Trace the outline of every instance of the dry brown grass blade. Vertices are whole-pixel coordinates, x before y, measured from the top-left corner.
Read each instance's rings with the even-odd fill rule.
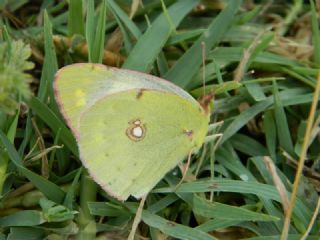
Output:
[[[303,172],[308,176],[318,180],[320,180],[320,173],[319,173],[315,170],[306,166],[303,167]],[[291,167],[296,168],[298,165],[298,161],[293,158],[293,157],[288,154],[289,153],[284,152],[283,154],[287,159],[287,161],[288,165],[293,166]]]
[[[187,162],[185,166],[181,165],[179,165],[180,169],[182,173],[182,177],[178,184],[175,186],[174,190],[175,192],[184,181],[186,177],[191,161],[191,158],[193,150],[191,150],[188,155],[188,157]]]
[[[103,58],[102,62],[107,65],[112,66],[118,67],[119,66],[123,63],[124,59],[121,55],[113,53],[113,52],[106,50],[104,50]],[[72,39],[67,37],[55,35],[54,37],[53,35],[53,41],[58,52],[66,48],[70,48],[72,44]],[[79,54],[86,56],[88,55],[88,45],[84,42],[80,42],[74,47],[75,51],[79,52]]]
[[[15,191],[10,192],[8,196],[7,195],[7,199],[13,198],[17,198],[17,197],[22,195],[30,191],[35,188],[33,184],[34,183],[29,182],[27,183],[26,183],[14,190]]]
[[[294,181],[293,188],[290,200],[290,205],[287,214],[285,215],[284,224],[280,240],[286,240],[287,238],[292,214],[296,197],[301,176],[303,169],[306,156],[308,147],[313,125],[314,122],[316,109],[319,97],[320,89],[320,71],[318,74],[316,87],[314,93],[312,102],[308,118],[307,125],[304,137],[301,153],[299,158],[299,162]]]
[[[264,158],[263,158],[268,170],[270,173],[272,177],[274,184],[276,188],[279,193],[281,199],[284,212],[284,214],[285,216],[287,212],[289,207],[289,200],[286,189],[283,183],[277,173],[273,162],[269,156],[264,156]]]
[[[132,0],[131,8],[130,11],[129,18],[132,19],[137,11],[139,7],[140,3],[140,0]]]
[[[301,240],[303,240],[307,239],[308,236],[316,219],[319,213],[320,205],[320,198],[319,196],[317,203],[317,205],[315,209],[309,224],[307,229],[303,236],[302,235]]]
[[[137,209],[136,213],[132,226],[132,228],[128,237],[128,240],[134,240],[135,234],[138,226],[141,220],[142,212],[147,196],[143,196],[140,202],[138,209]]]
[[[255,48],[257,47],[260,42],[261,37],[270,29],[268,28],[259,33],[254,39],[253,41],[248,48],[244,50],[238,66],[237,67],[234,72],[234,81],[236,82],[240,82],[242,79],[244,75],[247,68],[247,65],[250,59],[250,57]]]

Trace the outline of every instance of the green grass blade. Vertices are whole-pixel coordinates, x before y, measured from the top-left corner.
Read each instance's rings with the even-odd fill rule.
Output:
[[[154,228],[158,229],[162,232],[168,235],[178,239],[191,240],[212,240],[216,239],[208,234],[201,231],[197,229],[189,227],[170,221],[167,220],[159,216],[152,214],[149,212],[145,210],[142,214],[142,220],[148,225]]]
[[[148,211],[150,211],[152,213],[156,213],[167,207],[171,204],[178,200],[179,198],[174,194],[168,194],[168,195],[151,205],[149,206],[148,207]]]
[[[102,60],[104,52],[105,33],[106,19],[106,8],[107,8],[106,4],[106,0],[103,0],[101,6],[98,21],[95,33],[92,56],[92,62],[97,63],[102,63]]]
[[[20,156],[23,156],[24,153],[28,143],[32,135],[32,131],[33,131],[32,127],[31,112],[29,112],[29,113],[26,120],[26,124],[25,126],[23,139],[19,147],[18,152]]]
[[[77,187],[83,169],[81,166],[73,180],[71,185],[66,194],[63,205],[70,209],[70,210],[74,209],[73,206],[75,198]]]
[[[114,17],[117,22],[118,26],[119,27],[121,31],[124,44],[125,53],[128,55],[132,48],[132,43],[129,35],[127,30],[126,29],[124,25],[121,21],[117,15],[114,16]]]
[[[235,118],[229,125],[224,132],[222,137],[221,142],[222,143],[229,139],[232,136],[240,129],[250,120],[255,116],[260,113],[262,112],[272,104],[272,97],[271,99],[270,97],[265,100],[258,103],[257,103],[237,116]]]
[[[310,78],[300,74],[297,72],[288,68],[289,67],[280,67],[279,70],[281,72],[283,72],[296,79],[300,81],[308,86],[313,88],[314,89],[316,85],[316,83],[315,79]]]
[[[250,181],[254,181],[258,182],[256,178],[250,170],[243,165],[239,157],[236,152],[228,142],[218,149],[216,153],[216,157],[217,161],[229,171],[236,175],[238,178]],[[281,217],[283,213],[279,213],[276,206],[271,199],[266,198],[259,196],[259,200],[260,200],[267,213],[273,216]],[[282,227],[280,222],[275,222],[271,223],[263,223],[263,229],[267,229],[267,232],[271,233],[276,234],[280,232]]]
[[[61,120],[57,117],[53,111],[44,104],[38,99],[38,98],[34,97],[27,102],[29,107],[31,108],[33,112],[41,118],[52,130],[56,135],[59,129],[61,129],[60,135],[61,137],[61,141],[71,150],[74,155],[78,156],[77,144],[71,132],[70,131]]]
[[[123,65],[123,68],[135,70],[143,72],[149,71],[153,63],[158,56],[162,48],[170,36],[173,30],[168,21],[164,13],[162,13],[152,24],[150,28],[141,36]],[[177,27],[181,21],[190,10],[200,2],[197,0],[182,0],[184,1],[179,1],[169,7],[168,11],[172,21]]]
[[[214,50],[210,52],[207,58],[208,60],[213,59],[222,65],[225,65],[239,61],[243,53],[244,48],[240,47],[218,47],[214,49]],[[272,64],[276,64],[286,66],[294,67],[298,67],[299,66],[297,62],[293,60],[288,59],[282,56],[274,54],[275,53],[265,52],[261,52],[257,54],[257,56],[253,59],[253,63]]]
[[[73,36],[75,34],[83,35],[84,33],[84,29],[83,14],[82,16],[83,11],[82,4],[82,0],[69,0],[68,22],[68,30],[69,36]]]
[[[202,96],[205,87],[205,94],[206,93],[214,92],[216,95],[220,94],[224,94],[228,92],[229,91],[235,90],[243,86],[241,83],[233,81],[228,81],[230,82],[222,82],[218,84],[211,85],[207,85],[204,87],[202,87],[192,90],[191,93],[194,97],[198,98],[198,97]]]
[[[268,150],[269,154],[265,154],[267,155],[270,155],[274,162],[275,160],[276,162],[276,156],[277,136],[276,128],[273,111],[266,111],[264,114],[263,122],[263,126],[265,135],[266,143]]]
[[[45,222],[45,218],[44,220],[43,215],[40,211],[32,210],[23,210],[25,211],[20,211],[11,215],[0,218],[0,227],[22,226],[36,226],[41,224]]]
[[[130,32],[134,37],[137,41],[141,35],[141,32],[139,28],[136,25],[128,16],[116,3],[114,0],[108,0],[107,3],[109,7],[113,14],[114,15],[118,17],[124,25]]]
[[[261,213],[254,212],[241,207],[233,206],[228,205],[217,202],[210,202],[206,200],[195,195],[193,199],[193,210],[195,213],[204,217],[211,218],[227,220],[242,221],[278,221],[279,218]]]
[[[238,178],[250,181],[256,181],[256,179],[252,173],[242,164],[239,157],[233,148],[232,145],[228,142],[224,144],[224,145],[217,149],[216,154],[216,160],[229,171],[236,175]]]
[[[313,54],[314,52],[314,56],[313,56],[315,63],[320,64],[320,36],[317,10],[316,11],[315,5],[313,0],[310,0],[311,12],[311,21],[312,33],[312,37],[314,49]]]
[[[281,98],[283,106],[297,105],[305,103],[310,103],[312,100],[312,93],[307,93],[306,89],[296,88],[294,89],[290,89],[282,91],[279,94]],[[238,109],[238,105],[240,101],[241,102],[246,101],[246,100],[245,96],[237,95],[239,96],[235,96],[230,99],[230,98],[219,99],[215,101],[215,109],[220,112],[229,111],[233,110]],[[270,101],[273,102],[272,96],[268,96],[266,100],[259,102],[261,103],[266,101]]]
[[[83,170],[81,175],[80,190],[80,208],[81,210],[79,215],[78,216],[78,221],[80,229],[78,234],[78,238],[81,239],[93,239],[96,235],[96,225],[95,218],[91,215],[90,210],[88,204],[88,202],[94,202],[96,199],[96,194],[98,187],[97,185],[89,175],[87,171],[88,170]]]
[[[45,230],[33,227],[11,227],[10,230],[10,232],[7,237],[6,240],[15,240],[20,239],[29,240],[38,239],[42,239],[46,237],[45,232]]]
[[[259,172],[265,183],[272,185],[274,184],[274,182],[271,175],[270,176],[270,171],[268,170],[266,165],[264,161],[262,156],[255,156],[249,159],[254,164],[256,168]],[[287,190],[291,190],[291,185],[288,179],[280,169],[276,166],[275,166],[277,173]]]
[[[166,74],[163,78],[170,80],[178,85],[182,87],[186,87],[190,82],[192,78],[198,71],[202,63],[202,58],[201,54],[202,50],[202,43],[206,44],[205,45],[206,51],[206,55],[208,55],[209,51],[216,45],[230,26],[232,24],[234,16],[241,5],[241,1],[229,1],[227,6],[213,21],[205,32],[201,36],[192,46],[175,64]]]
[[[64,191],[59,188],[58,186],[44,178],[43,177],[36,174],[28,169],[24,167],[21,159],[18,153],[10,142],[8,138],[6,136],[1,130],[0,133],[0,139],[6,150],[8,155],[10,158],[12,162],[19,170],[22,173],[48,198],[57,203],[62,203],[64,199],[65,195]]]
[[[1,197],[3,190],[3,186],[7,176],[6,174],[8,162],[9,160],[7,154],[0,152],[0,197]],[[18,110],[12,122],[9,127],[9,129],[7,132],[7,136],[11,143],[13,144],[16,133],[20,111]]]
[[[95,26],[94,7],[94,1],[87,1],[87,6],[86,25],[86,39],[88,47],[88,60],[89,62],[93,62],[93,56],[94,40],[95,30],[94,32]]]
[[[267,48],[274,37],[274,33],[270,32],[267,32],[262,36],[257,45],[253,50],[248,61],[246,71],[250,66],[251,64],[257,56]]]
[[[125,208],[121,206],[113,204],[114,203],[108,202],[88,202],[88,206],[91,214],[96,216],[100,216],[115,217],[120,215],[124,216],[125,215],[129,217],[131,217],[131,213]]]
[[[44,13],[44,36],[45,52],[45,56],[42,71],[41,79],[39,88],[38,92],[38,96],[41,101],[46,101],[48,96],[52,99],[54,99],[53,91],[52,86],[54,75],[57,72],[58,68],[57,60],[55,50],[55,48],[53,44],[52,33],[52,25],[50,21],[49,17],[46,11]]]
[[[266,148],[260,143],[254,139],[248,136],[243,134],[237,133],[230,139],[232,146],[237,150],[250,156],[263,156],[268,155],[268,152]]]
[[[260,236],[256,237],[246,238],[248,240],[279,240],[281,236],[280,235],[276,235],[272,236],[268,235],[269,236]],[[289,234],[287,239],[290,240],[300,240],[302,239],[302,235],[294,234]],[[308,236],[307,240],[319,240],[319,236]]]
[[[202,231],[207,232],[213,231],[218,229],[222,229],[227,227],[234,226],[240,223],[242,221],[236,220],[231,220],[217,219],[213,219],[208,221],[196,227],[196,229],[198,229]]]
[[[261,101],[266,99],[266,97],[260,84],[256,83],[248,83],[250,84],[245,84],[246,89],[247,89],[249,94],[252,96],[255,101]]]
[[[247,194],[252,194],[261,197],[279,202],[282,202],[277,189],[273,186],[252,181],[226,180],[228,179],[218,179],[216,180],[201,180],[188,183],[181,184],[179,188],[175,191],[178,193],[188,193],[211,192],[229,192]],[[302,221],[307,224],[311,216],[312,212],[304,205],[300,199],[297,199],[294,209],[295,214],[300,217]],[[170,187],[166,188],[159,188],[152,191],[157,192],[166,193],[171,192],[174,190]]]
[[[167,42],[166,45],[170,46],[171,45],[180,44],[178,43],[186,41],[200,36],[205,30],[206,29],[194,29],[196,30],[191,30],[184,32],[178,32],[170,37]]]
[[[8,43],[8,50],[7,48],[8,53],[10,53],[12,50],[12,39],[9,34],[8,31],[7,26],[5,25],[0,24],[3,26],[0,26],[4,29],[1,31],[3,31],[2,35],[1,33],[3,40],[4,41]],[[10,54],[7,55],[11,56],[10,55]]]
[[[274,82],[274,102],[275,100],[274,111],[275,119],[277,130],[279,143],[281,147],[283,147],[285,151],[294,156],[294,149],[292,140],[290,132],[286,115],[285,110],[284,112],[283,104],[279,96],[278,88],[276,82]]]

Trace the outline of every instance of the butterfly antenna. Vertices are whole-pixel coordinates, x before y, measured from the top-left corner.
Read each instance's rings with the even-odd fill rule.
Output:
[[[208,92],[210,93],[206,94],[206,67],[205,63],[206,57],[206,47],[205,42],[201,42],[202,54],[202,70],[203,88],[203,94],[201,98],[200,96],[199,102],[201,106],[202,106],[206,113],[207,114],[209,114],[210,110],[209,109],[209,105],[214,96],[214,92]]]
[[[178,184],[175,186],[174,190],[175,192],[178,188],[184,181],[186,177],[187,173],[188,172],[191,161],[191,157],[192,155],[193,149],[189,152],[186,166],[183,168],[182,169],[182,177]]]
[[[145,196],[143,196],[141,200],[138,208],[136,212],[136,213],[132,226],[132,228],[128,237],[128,240],[134,240],[135,234],[139,224],[141,220],[142,212],[147,196],[146,194]]]
[[[205,42],[201,42],[202,54],[202,62],[203,68],[201,69],[203,69],[202,73],[203,87],[203,97],[206,93],[206,78],[205,80],[206,72],[205,60],[206,58],[206,47]]]

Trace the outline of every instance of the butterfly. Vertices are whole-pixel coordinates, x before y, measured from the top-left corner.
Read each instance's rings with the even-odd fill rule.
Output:
[[[85,63],[80,63],[65,66],[56,73],[54,84],[55,97],[61,112],[77,141],[81,161],[95,181],[110,195],[122,201],[126,200],[130,195],[138,199],[146,195],[163,177],[189,154],[198,150],[204,143],[209,124],[209,112],[187,92],[170,82],[148,74],[105,66],[101,64]]]

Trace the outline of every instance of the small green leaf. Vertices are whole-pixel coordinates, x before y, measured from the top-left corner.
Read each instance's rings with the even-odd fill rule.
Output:
[[[48,222],[61,222],[74,219],[74,215],[77,214],[77,211],[74,211],[70,210],[64,206],[62,205],[58,205],[55,203],[47,199],[43,198],[41,198],[39,203],[43,211],[43,218]]]

